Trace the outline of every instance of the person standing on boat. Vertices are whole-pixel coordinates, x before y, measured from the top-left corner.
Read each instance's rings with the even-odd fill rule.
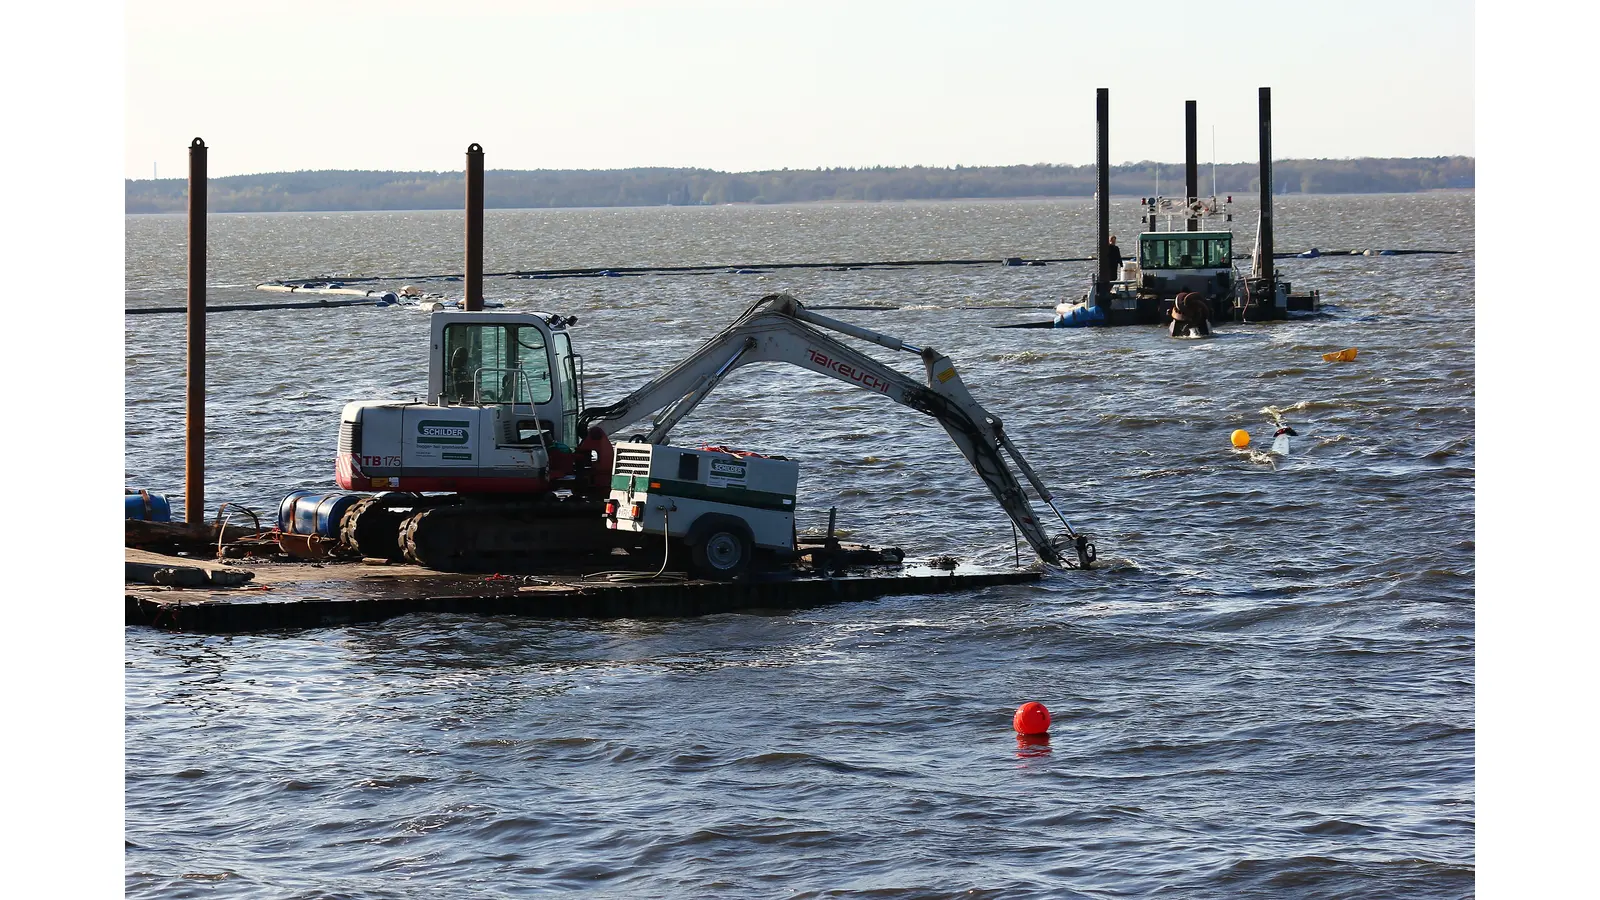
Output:
[[[1109,262],[1109,269],[1113,274],[1113,278],[1120,277],[1120,267],[1122,260],[1122,255],[1116,243],[1116,235],[1111,235],[1108,240],[1108,243],[1105,249],[1105,255]]]

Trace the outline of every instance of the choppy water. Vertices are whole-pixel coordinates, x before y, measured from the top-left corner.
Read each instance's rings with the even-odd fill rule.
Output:
[[[584,890],[607,896],[1458,897],[1473,893],[1474,264],[1472,194],[1285,198],[1276,206],[1279,247],[1453,247],[1460,256],[1282,261],[1297,286],[1322,288],[1328,316],[1299,322],[1225,327],[1214,341],[1174,342],[1157,329],[1001,330],[991,324],[1046,319],[1055,301],[1082,291],[1087,265],[489,283],[490,299],[578,316],[591,402],[614,400],[685,353],[764,293],[786,289],[808,304],[887,303],[911,309],[838,315],[949,353],[1102,551],[1104,569],[960,595],[895,598],[791,614],[594,623],[430,616],[307,632],[217,638],[127,629],[126,864],[128,896],[490,897]],[[889,258],[1088,255],[1095,226],[1087,201],[489,212],[487,269]],[[804,523],[819,523],[832,505],[858,538],[1000,567],[1012,558],[1010,526],[937,426],[901,408],[796,369],[744,368],[674,434],[800,458]],[[331,487],[336,414],[347,399],[413,396],[424,389],[426,317],[409,310],[356,309],[215,315],[211,323],[209,497],[269,509],[291,487]],[[210,220],[212,303],[262,301],[252,284],[280,276],[460,271],[460,213],[217,215]],[[182,495],[182,317],[127,318],[127,483]],[[128,306],[165,305],[183,297],[184,219],[155,216],[127,219]],[[1228,447],[1233,428],[1270,436],[1266,406],[1281,408],[1299,433],[1293,457],[1272,467]],[[1049,748],[1017,746],[1009,713],[1025,699],[1046,702],[1056,717]],[[1118,201],[1115,227],[1132,244],[1134,206]],[[1359,346],[1353,364],[1323,364],[1321,352]]]

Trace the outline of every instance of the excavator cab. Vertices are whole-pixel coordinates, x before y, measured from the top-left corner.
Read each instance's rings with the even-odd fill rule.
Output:
[[[580,397],[579,357],[574,352],[562,317],[520,313],[467,313],[443,312],[434,314],[429,396],[440,406],[496,407],[496,434],[507,444],[547,443],[575,447]]]

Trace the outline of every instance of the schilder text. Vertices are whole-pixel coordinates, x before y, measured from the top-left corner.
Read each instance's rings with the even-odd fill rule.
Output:
[[[458,420],[454,421],[425,420],[418,423],[418,444],[434,444],[457,445],[465,444],[469,442],[468,422]]]

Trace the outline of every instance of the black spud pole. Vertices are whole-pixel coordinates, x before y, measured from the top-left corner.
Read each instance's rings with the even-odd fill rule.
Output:
[[[1108,309],[1110,304],[1109,292],[1111,283],[1117,277],[1107,251],[1110,237],[1109,222],[1109,150],[1108,139],[1109,117],[1108,89],[1099,88],[1096,93],[1097,127],[1097,193],[1098,245],[1097,249],[1098,271],[1095,289],[1096,303]]]
[[[1198,196],[1197,143],[1197,122],[1196,101],[1190,100],[1185,103],[1186,129],[1186,202],[1193,202]],[[1199,219],[1191,216],[1187,221],[1187,231],[1199,231]]]
[[[189,147],[188,227],[188,284],[187,307],[185,485],[185,522],[192,526],[204,521],[206,309],[207,148],[202,139],[196,136]]]
[[[470,311],[482,311],[484,302],[483,289],[484,189],[484,151],[480,144],[474,143],[467,148],[466,177],[466,211],[465,310]]]

